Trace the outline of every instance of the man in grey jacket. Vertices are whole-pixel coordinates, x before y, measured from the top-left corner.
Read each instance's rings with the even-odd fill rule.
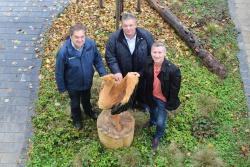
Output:
[[[141,79],[142,77],[143,66],[146,62],[148,58],[151,58],[150,54],[150,50],[153,42],[153,38],[152,34],[148,31],[144,29],[137,27],[137,20],[135,16],[129,13],[124,13],[121,20],[122,28],[111,34],[108,41],[106,45],[106,49],[105,58],[108,66],[111,71],[115,76],[116,80],[119,81],[129,72],[137,72],[136,74],[141,77],[139,82],[135,99],[138,104],[143,104],[142,98],[144,91],[144,84]]]

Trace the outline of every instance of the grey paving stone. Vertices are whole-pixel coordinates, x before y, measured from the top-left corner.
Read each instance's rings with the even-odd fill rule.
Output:
[[[0,28],[0,34],[13,34],[20,35],[25,34],[23,35],[28,34],[36,35],[41,33],[41,28],[32,29],[34,28],[30,27],[32,28],[28,27],[30,28],[27,27],[23,28],[10,28],[2,27],[4,28]]]
[[[10,112],[5,112],[4,114],[0,114],[0,122],[3,123],[26,123],[28,119],[27,116],[28,115],[27,112],[17,112],[14,111]]]
[[[6,98],[13,97],[19,97],[30,98],[31,92],[30,88],[26,88],[28,87],[27,84],[24,88],[26,89],[24,90],[16,88],[0,88],[0,97]]]
[[[12,124],[5,122],[0,122],[0,128],[1,126],[0,130],[0,134],[2,132],[7,132],[5,133],[9,132],[7,133],[13,132],[13,133],[15,132],[20,133],[24,133],[26,129],[26,125],[27,127],[26,123],[10,123]]]
[[[28,47],[21,47],[11,46],[13,47],[8,47],[1,50],[0,49],[0,54],[5,55],[11,55],[26,54],[33,54],[34,56],[35,52],[34,48]]]
[[[244,79],[243,80],[244,85],[248,86],[249,84],[250,86],[250,79],[248,78]]]
[[[241,77],[245,79],[249,78],[249,70],[247,69],[244,71],[240,71],[241,75]]]
[[[5,89],[0,89],[0,97],[5,97],[12,96],[9,94],[13,91],[12,90],[8,88],[3,88]],[[1,108],[1,107],[0,106],[0,108]]]
[[[0,97],[0,105],[4,105],[8,104],[9,105],[22,106],[26,106],[30,104],[30,100],[29,98],[21,97],[10,97],[8,98],[4,97]],[[6,99],[8,99],[8,102],[6,102]]]
[[[31,106],[17,106],[19,105],[15,106],[15,111],[20,112],[27,111],[25,112],[30,112],[31,108],[30,110]]]
[[[30,47],[27,47],[27,50],[26,48],[13,46],[13,47],[8,50],[2,49],[4,50],[0,50],[0,59],[18,59],[23,58],[21,59],[25,60],[33,58],[37,58],[35,57],[36,53],[34,49]]]
[[[50,18],[45,17],[37,16],[36,17],[32,15],[32,18],[31,16],[21,17],[17,15],[15,16],[0,16],[0,23],[3,22],[9,22],[18,23],[22,22],[31,23],[42,23]]]
[[[21,104],[18,104],[14,105],[8,105],[9,107],[8,109],[3,112],[3,113],[9,115],[7,114],[22,115],[26,115],[30,112],[30,108],[29,105]],[[16,98],[20,98],[21,100],[21,97],[14,97],[14,99]],[[25,99],[29,99],[31,101],[29,98],[22,98]]]
[[[18,153],[8,153],[10,152],[2,153],[0,152],[1,159],[0,163],[7,165],[10,164],[15,164],[16,163],[17,165],[18,161]]]
[[[8,17],[12,17],[10,16],[15,17],[24,17],[28,16],[39,17],[46,18],[50,18],[52,17],[50,13],[51,12],[42,12],[44,13],[38,12],[17,12],[19,13],[15,12],[0,12],[0,17],[5,17],[3,16]]]
[[[0,77],[0,82],[3,81],[1,82],[6,81],[12,81],[16,82],[20,81],[27,82],[31,81],[31,77],[30,75],[16,74],[1,74]],[[23,78],[25,79],[22,79]]]
[[[5,68],[12,67],[21,67],[25,69],[31,66],[35,66],[38,61],[40,60],[36,59],[35,59],[31,56],[34,54],[20,54],[18,58],[18,55],[16,59],[15,59],[11,57],[12,58],[4,58],[4,55],[0,55],[0,67],[7,67]],[[29,58],[30,57],[32,58]]]
[[[6,122],[4,121],[5,119],[5,115],[2,113],[0,113],[0,122]]]
[[[23,147],[23,143],[15,142],[12,143],[8,142],[1,142],[0,145],[0,153],[16,153],[20,152],[20,151],[22,148]],[[2,163],[4,163],[3,161]]]
[[[12,7],[4,6],[0,6],[0,11],[3,12],[39,12],[43,13],[44,12],[48,12],[50,11],[48,7],[46,6],[39,7],[29,6],[22,6],[24,7],[16,6]]]
[[[15,109],[15,106],[3,105],[0,106],[0,111],[4,112],[10,109],[10,110]]]
[[[13,91],[15,90],[19,90],[17,89],[22,90],[29,90],[28,85],[29,87],[30,82],[13,81],[6,81],[8,80],[1,82],[0,83],[0,89],[7,89],[5,88],[12,89]]]
[[[20,47],[31,46],[35,46],[36,42],[37,41],[21,41],[17,43],[19,44],[15,43],[18,41],[12,40],[0,39],[0,41],[1,45],[5,47],[12,46],[12,47],[15,46]]]
[[[18,23],[8,22],[1,22],[0,27],[1,28],[16,27],[20,28],[25,27],[29,27],[31,26],[35,28],[43,28],[43,25],[40,23],[36,23],[22,22]]]
[[[238,59],[240,62],[241,63],[246,61],[246,57],[242,51],[238,56]]]
[[[243,27],[246,26],[250,26],[250,24],[247,20],[249,19],[244,19],[246,20],[240,20],[239,25],[239,26]]]
[[[29,34],[28,32],[24,33],[18,33],[16,32],[20,29],[17,29],[17,31],[10,33],[3,33],[5,32],[1,33],[0,31],[1,38],[4,38],[6,40],[12,40],[14,37],[17,41],[17,39],[25,41],[23,40],[33,40],[33,38],[39,39],[38,38],[38,36],[41,34]]]
[[[13,60],[12,62],[16,60],[18,60],[17,64],[12,64],[10,65],[14,65],[14,66],[18,64],[20,64],[19,61],[20,59],[21,63],[24,59],[31,59],[35,58],[35,54],[29,53],[19,53],[19,54],[11,52],[10,53],[6,52],[7,53],[0,53],[0,59],[2,59],[2,61],[0,61],[0,65],[3,64],[5,64],[5,60]],[[25,62],[26,64],[26,61]]]
[[[0,133],[0,141],[3,142],[24,142],[25,138],[25,134],[23,133]]]
[[[11,163],[0,163],[0,167],[17,167],[19,166],[15,163],[9,164]],[[1,161],[0,160],[0,162],[1,162]]]
[[[2,1],[0,6],[16,7],[30,7],[34,6],[37,7],[44,6],[45,3],[42,1],[33,1],[35,0],[31,1],[27,1],[23,0],[24,1],[18,1],[14,0],[16,1],[3,2]],[[54,3],[56,3],[55,1]]]
[[[16,73],[20,74],[18,73],[32,74],[36,72],[37,71],[31,70],[30,71],[29,67],[23,68],[25,67],[11,67],[5,68],[7,67],[1,67],[0,65],[0,74],[5,73],[13,74],[11,73],[16,74]]]
[[[244,46],[246,50],[250,50],[250,44],[245,44]]]
[[[5,110],[7,112],[15,111],[19,112],[26,111],[26,112],[30,110],[29,108],[31,107],[25,106],[15,106],[11,105],[13,106],[9,105],[4,105],[6,106],[0,106],[0,110],[2,111]]]
[[[240,63],[240,71],[243,72],[248,71],[249,70],[249,66],[246,62],[246,61],[242,63]]]
[[[245,85],[244,87],[244,91],[246,95],[246,96],[250,96],[250,85]]]
[[[14,40],[23,41],[28,41],[26,40],[31,41],[37,41],[35,40],[39,39],[38,35],[24,34],[1,34],[1,37],[0,38],[3,38],[7,40],[12,40],[16,41]],[[1,25],[1,21],[0,23]]]
[[[33,1],[35,0],[10,0],[6,2],[22,2],[27,4],[35,2]],[[50,3],[48,4],[52,4],[51,0],[40,0],[38,1],[43,2],[45,4]],[[66,0],[58,0],[54,2],[53,3],[59,2],[57,3],[61,3],[65,1]],[[37,2],[38,0],[34,1]]]

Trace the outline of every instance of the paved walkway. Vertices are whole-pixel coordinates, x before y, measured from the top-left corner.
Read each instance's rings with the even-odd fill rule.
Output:
[[[34,100],[35,99],[39,82],[38,77],[40,65],[40,60],[36,58],[35,48],[36,46],[35,41],[39,40],[40,34],[45,31],[53,16],[54,16],[64,7],[68,0],[0,0],[0,167],[11,167],[24,166],[24,161],[26,157],[28,138],[32,135],[31,122],[31,115],[33,114]]]
[[[238,43],[240,51],[239,52],[237,56],[238,56],[240,67],[240,71],[244,85],[245,92],[246,98],[247,96],[248,109],[250,112],[250,0],[228,0],[230,12],[233,20],[239,33],[238,38]]]

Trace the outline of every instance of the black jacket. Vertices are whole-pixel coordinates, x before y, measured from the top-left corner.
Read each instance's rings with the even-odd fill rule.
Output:
[[[129,72],[137,72],[142,73],[143,67],[146,62],[147,57],[150,57],[150,52],[153,41],[153,38],[151,33],[141,28],[137,28],[136,31],[137,36],[136,37],[136,42],[135,49],[132,56],[130,52],[130,51],[122,29],[120,29],[110,35],[109,39],[106,45],[106,50],[105,57],[107,64],[110,69],[112,73],[120,73],[124,76]]]
[[[158,76],[159,79],[161,83],[161,87],[163,95],[165,96],[167,100],[166,105],[166,109],[169,110],[174,110],[178,108],[180,104],[180,101],[178,95],[180,89],[181,83],[181,73],[178,67],[177,67],[173,64],[167,60],[165,59],[162,65],[161,70]],[[155,106],[153,99],[153,89],[154,73],[153,69],[154,65],[152,60],[146,64],[143,72],[144,74],[145,83],[146,83],[144,100],[151,108]]]

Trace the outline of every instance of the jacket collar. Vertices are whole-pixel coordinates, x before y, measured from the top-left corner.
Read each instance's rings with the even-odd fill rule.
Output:
[[[71,39],[71,44],[74,49],[78,51],[81,51],[83,47],[83,45],[81,48],[77,49],[75,45],[72,41]]]
[[[68,37],[66,41],[66,46],[70,54],[71,53],[75,53],[78,51],[72,46],[71,39]],[[82,48],[82,51],[84,51],[88,46],[89,45],[88,38],[87,39],[86,37],[85,42]]]
[[[166,72],[168,69],[169,65],[169,62],[165,57],[161,67],[161,72]],[[151,58],[149,65],[150,63],[150,65],[153,69],[154,64],[153,60]]]
[[[162,64],[161,69],[162,72],[166,72],[168,68],[169,64],[169,61],[168,60],[164,58],[164,60]]]

